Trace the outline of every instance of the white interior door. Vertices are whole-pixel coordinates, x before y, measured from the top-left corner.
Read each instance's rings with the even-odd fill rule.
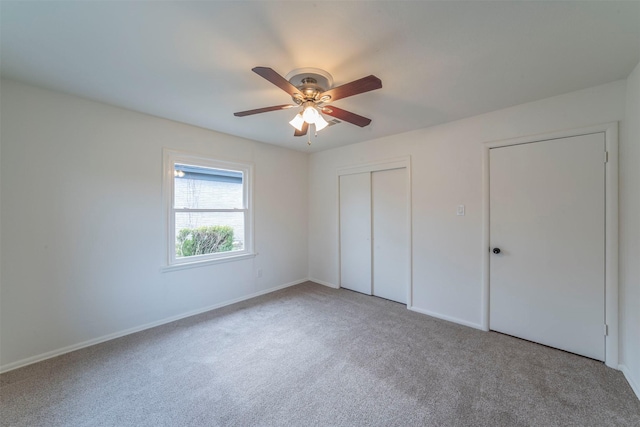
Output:
[[[374,171],[371,176],[372,196],[373,264],[373,295],[406,304],[409,284],[408,270],[409,260],[408,213],[408,194],[406,182],[406,168]]]
[[[340,176],[339,180],[340,252],[340,287],[371,295],[372,264],[371,243],[371,174],[367,172]]]
[[[490,149],[490,234],[491,250],[500,249],[500,254],[490,254],[490,329],[604,361],[605,343],[604,329],[605,261],[605,139],[603,133]]]

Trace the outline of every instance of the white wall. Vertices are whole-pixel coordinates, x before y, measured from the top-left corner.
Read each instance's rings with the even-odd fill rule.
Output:
[[[620,360],[623,371],[636,393],[640,398],[640,63],[627,79],[626,94],[626,109],[620,150],[620,290],[621,328],[620,332],[621,342]]]
[[[481,327],[482,254],[482,142],[492,141],[580,127],[624,119],[626,81],[619,81],[438,126],[313,154],[310,158],[309,239],[309,276],[323,284],[338,285],[338,231],[336,168],[400,156],[410,155],[412,164],[413,262],[413,305],[417,310],[474,327]],[[466,216],[456,216],[456,206],[466,204]],[[633,184],[637,193],[639,185],[637,181]],[[622,253],[627,258],[634,254]]]
[[[307,278],[307,171],[308,155],[170,121],[4,80],[1,84],[1,180],[2,208],[0,342],[0,364],[5,370],[76,345],[196,311]],[[255,249],[259,254],[256,258],[161,274],[165,253],[161,171],[163,147],[209,155],[222,159],[254,163]],[[263,268],[263,278],[255,278],[255,269]]]

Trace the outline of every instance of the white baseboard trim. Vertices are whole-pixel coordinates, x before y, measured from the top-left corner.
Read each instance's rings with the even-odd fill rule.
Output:
[[[629,384],[634,392],[640,401],[640,386],[636,383],[634,381],[631,376],[631,372],[630,371],[626,365],[620,364],[618,368],[624,375]]]
[[[434,312],[427,310],[421,309],[414,306],[406,307],[412,311],[413,311],[433,317],[443,320],[469,327],[476,329],[484,330],[481,324],[470,322],[453,317]]]
[[[331,288],[338,289],[339,289],[339,286],[334,284],[317,279],[313,278],[309,278],[308,280]]]
[[[295,281],[260,291],[238,298],[191,311],[146,324],[85,341],[58,349],[50,351],[13,362],[0,366],[0,373],[6,372],[55,357],[77,350],[148,329],[159,326],[226,306],[240,302],[276,291],[305,282],[310,279],[304,279]]]

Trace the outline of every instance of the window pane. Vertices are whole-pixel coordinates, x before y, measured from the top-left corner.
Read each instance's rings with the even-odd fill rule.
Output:
[[[244,208],[243,201],[243,173],[239,171],[234,171],[193,166],[182,164],[175,164],[174,175],[174,207],[178,209],[182,208],[201,209],[225,209]]]
[[[176,258],[213,253],[243,250],[245,238],[244,229],[244,212],[175,212]]]

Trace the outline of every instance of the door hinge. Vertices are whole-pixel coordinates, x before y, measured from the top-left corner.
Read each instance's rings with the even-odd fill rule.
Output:
[[[604,163],[608,163],[608,157],[609,159],[608,152],[609,151],[605,151],[604,154]]]
[[[608,326],[606,323],[604,326],[604,336],[608,336]]]

